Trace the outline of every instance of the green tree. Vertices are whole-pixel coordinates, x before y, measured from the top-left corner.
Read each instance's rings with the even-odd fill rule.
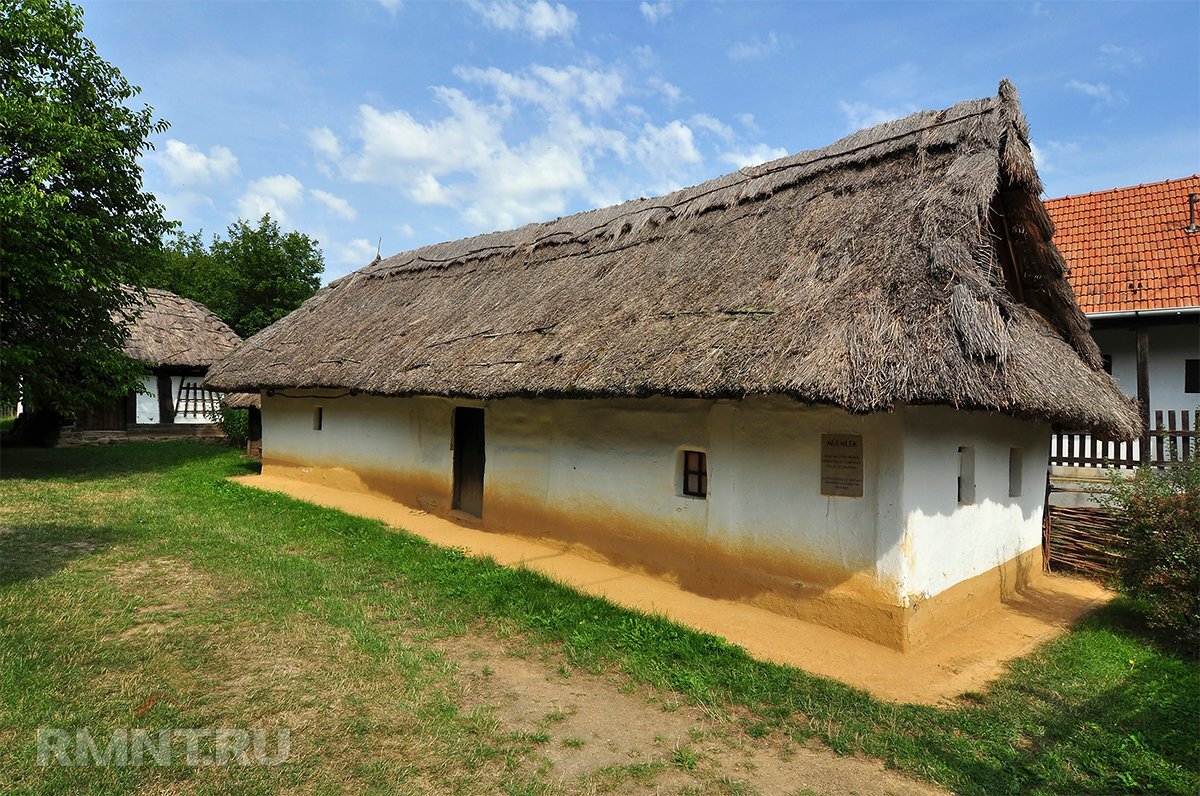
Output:
[[[166,123],[154,119],[151,107],[131,108],[125,104],[139,93],[84,37],[82,10],[62,0],[0,0],[0,401],[13,402],[20,388],[30,409],[50,415],[75,413],[125,391],[134,383],[140,367],[119,352],[126,333],[121,323],[137,299],[120,285],[134,283],[157,253],[168,225],[155,198],[143,190],[139,155],[150,148],[148,136],[166,130]]]
[[[178,233],[166,243],[161,260],[147,276],[147,285],[162,288],[201,302],[244,337],[250,336],[296,309],[319,288],[325,263],[317,241],[299,232],[282,232],[276,222],[265,214],[255,227],[240,219],[227,228],[227,239],[215,234],[210,247],[205,248],[200,233],[189,234]]]

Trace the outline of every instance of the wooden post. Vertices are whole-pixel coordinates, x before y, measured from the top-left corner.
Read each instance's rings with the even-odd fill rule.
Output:
[[[1149,465],[1151,453],[1150,396],[1149,367],[1149,341],[1148,328],[1144,325],[1137,327],[1136,361],[1137,375],[1137,394],[1144,426],[1141,455],[1141,464],[1145,466]]]
[[[1051,554],[1052,534],[1051,497],[1053,489],[1050,475],[1048,470],[1045,485],[1043,525],[1042,532],[1042,554],[1043,572],[1051,573]]]
[[[170,375],[159,373],[157,377],[157,387],[159,410],[159,423],[164,424],[174,423],[175,415],[175,405],[172,393],[172,380]]]

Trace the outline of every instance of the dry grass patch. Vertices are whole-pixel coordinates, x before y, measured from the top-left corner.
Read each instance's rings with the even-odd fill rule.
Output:
[[[533,741],[549,782],[562,793],[587,795],[592,793],[789,794],[814,789],[823,794],[931,794],[943,791],[902,777],[876,761],[857,758],[836,758],[817,744],[802,746],[779,734],[761,739],[747,738],[733,714],[715,706],[696,705],[616,675],[597,674],[571,667],[557,650],[536,645],[518,635],[501,639],[477,627],[470,635],[444,638],[433,644],[458,666],[462,705],[493,715],[505,731]]]

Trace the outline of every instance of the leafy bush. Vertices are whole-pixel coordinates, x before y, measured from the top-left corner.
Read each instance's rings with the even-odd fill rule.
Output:
[[[1121,525],[1120,561],[1118,575],[1122,591],[1147,607],[1149,625],[1171,632],[1182,645],[1194,652],[1200,644],[1200,461],[1194,460],[1183,465],[1161,470],[1141,468],[1129,479],[1114,473],[1108,486],[1098,494],[1099,503],[1115,514]]]
[[[225,434],[230,445],[244,450],[247,444],[248,436],[249,410],[242,408],[233,408],[221,407],[218,412],[214,413],[213,419]]]

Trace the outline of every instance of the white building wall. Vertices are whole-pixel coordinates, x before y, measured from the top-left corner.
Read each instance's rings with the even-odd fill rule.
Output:
[[[784,399],[754,398],[741,401],[655,400],[505,400],[486,403],[484,527],[520,521],[521,513],[596,519],[610,529],[650,530],[735,551],[771,551],[824,565],[833,581],[854,573],[867,576],[901,606],[991,570],[1040,544],[1049,426],[992,414],[913,406],[886,414],[855,416],[835,409],[803,406]],[[437,398],[387,398],[314,392],[315,398],[264,397],[263,448],[265,465],[299,468],[332,485],[381,492],[446,511],[452,486],[451,424],[455,402]],[[861,433],[864,444],[864,494],[860,499],[820,495],[820,434]],[[704,450],[708,454],[709,498],[683,497],[678,484],[679,453],[684,448]],[[958,446],[975,446],[976,498],[972,506],[957,505]],[[1021,496],[1009,497],[1009,448],[1022,448]],[[322,406],[322,430],[312,429],[315,407]],[[537,528],[518,527],[522,533],[537,534]]]
[[[452,404],[437,398],[400,399],[363,396],[333,398],[342,391],[305,391],[303,399],[264,394],[262,417],[263,452],[266,459],[298,466],[316,465],[325,468],[344,468],[370,480],[387,481],[401,476],[415,482],[428,481],[427,490],[438,496],[446,496],[452,469],[452,453],[450,449]],[[323,408],[321,431],[313,430],[313,414],[318,406]]]
[[[1200,403],[1200,394],[1184,393],[1184,359],[1200,357],[1200,316],[1193,316],[1192,320],[1149,327],[1149,368],[1152,421],[1154,410],[1183,410],[1194,412]],[[1092,333],[1102,353],[1112,356],[1113,366],[1112,375],[1124,392],[1131,397],[1137,397],[1136,332],[1132,327],[1110,327],[1105,325],[1094,329]]]
[[[787,551],[849,571],[875,570],[875,448],[883,430],[895,421],[890,416],[857,417],[833,409],[801,407],[786,400],[754,399],[739,402],[666,399],[619,401],[506,400],[487,404],[484,518],[491,496],[506,495],[506,501],[545,505],[557,511],[584,516],[620,512],[642,525],[655,527],[736,550],[749,547]],[[834,432],[864,434],[866,472],[863,498],[834,498],[820,495],[820,434]],[[680,454],[685,448],[707,452],[710,490],[706,500],[683,496],[678,482]]]
[[[160,415],[157,391],[157,377],[153,375],[142,376],[142,386],[136,397],[136,410],[135,423],[140,424],[156,424],[160,422]]]
[[[906,559],[905,591],[911,601],[923,600],[967,579],[991,570],[1040,545],[1049,449],[1049,425],[984,412],[962,412],[943,407],[907,407],[905,413],[902,549]],[[958,504],[959,446],[974,447],[975,496],[972,505]],[[1020,496],[1010,496],[1009,458],[1011,447],[1022,448]]]
[[[182,386],[188,386],[197,394],[204,397],[194,406],[188,406],[185,411],[181,406],[176,413],[173,422],[177,424],[204,424],[213,422],[212,412],[219,410],[220,394],[203,390],[203,375],[171,376],[172,391],[173,399],[179,401]]]

